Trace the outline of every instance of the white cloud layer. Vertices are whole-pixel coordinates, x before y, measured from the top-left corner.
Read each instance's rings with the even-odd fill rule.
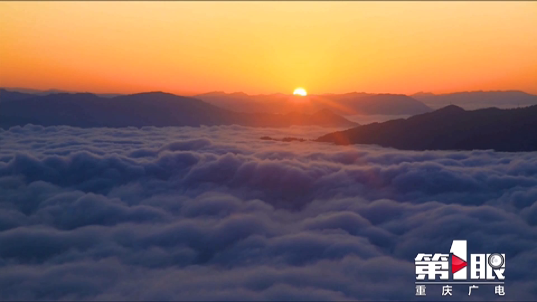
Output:
[[[448,252],[452,239],[468,239],[470,252],[501,252],[507,255],[506,300],[536,300],[537,293],[537,153],[455,152],[423,152],[401,151],[370,146],[338,146],[313,142],[291,143],[260,140],[260,136],[315,138],[331,130],[313,127],[293,127],[289,129],[254,129],[240,126],[164,128],[83,129],[68,127],[25,126],[0,131],[0,300],[25,299],[191,300],[204,299],[233,300],[336,300],[415,299],[413,258],[420,252]],[[482,289],[473,299],[495,299],[493,290]],[[468,299],[467,292],[455,290],[453,300]],[[442,298],[439,291],[427,293],[434,299]]]

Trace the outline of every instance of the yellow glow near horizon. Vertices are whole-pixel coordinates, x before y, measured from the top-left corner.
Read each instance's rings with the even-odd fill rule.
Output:
[[[307,96],[307,91],[303,88],[296,88],[293,93],[293,95],[306,96]]]
[[[537,17],[537,2],[519,2],[501,1],[487,2],[429,1],[404,2],[396,1],[299,2],[255,1],[251,2],[153,1],[0,1],[0,86],[106,93],[129,93],[158,90],[181,94],[192,94],[213,91],[241,91],[251,94],[283,92],[297,83],[312,88],[310,94],[358,92],[413,94],[420,91],[438,93],[471,90],[521,90],[537,94]]]

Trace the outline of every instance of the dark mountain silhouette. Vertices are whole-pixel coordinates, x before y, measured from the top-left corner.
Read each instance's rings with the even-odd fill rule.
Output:
[[[301,138],[289,137],[285,137],[281,139],[271,138],[273,137],[268,136],[264,136],[259,138],[262,140],[268,140],[286,142],[304,142],[308,140],[306,140]]]
[[[59,90],[57,89],[41,90],[25,88],[0,88],[0,102],[5,101],[17,100],[31,97],[40,96],[44,96],[54,94],[68,93],[73,94],[77,92]],[[123,95],[121,94],[115,94],[112,93],[108,94],[94,94],[101,97],[110,98]],[[21,97],[11,97],[18,94]]]
[[[23,93],[21,92],[8,90],[4,89],[0,89],[0,102],[4,102],[15,101],[26,99],[33,97],[37,96],[36,95],[27,93]]]
[[[407,119],[401,119],[380,123],[374,123],[328,134],[316,139],[320,142],[332,142],[338,144],[373,144],[407,150],[459,150],[492,149],[499,151],[537,151],[537,106],[514,109],[505,109],[491,108],[472,111],[467,111],[457,106],[451,105],[433,112],[414,116]]]
[[[321,111],[311,115],[294,113],[284,115],[263,113],[257,114],[239,113],[217,107],[197,99],[159,92],[153,92],[107,98],[87,93],[68,94],[64,93],[30,97],[13,101],[0,102],[0,126],[4,128],[16,125],[23,125],[29,123],[46,126],[53,125],[67,125],[81,127],[172,126],[229,125],[234,124],[247,126],[268,127],[286,127],[292,125],[313,125],[337,127],[352,127],[358,125],[329,111]]]
[[[431,111],[431,109],[424,104],[410,97],[404,95],[390,94],[378,94],[356,93],[339,94],[309,95],[304,97],[291,95],[280,94],[258,95],[248,95],[240,92],[228,94],[221,92],[213,92],[195,96],[195,97],[217,106],[236,111],[247,112],[285,113],[294,112],[312,113],[322,109],[328,109],[337,114],[344,115],[401,115],[405,114],[412,115]]]
[[[435,109],[441,108],[450,105],[455,105],[463,108],[467,110],[472,110],[482,108],[496,107],[505,109],[510,108],[525,107],[537,104],[537,95],[533,95],[520,91],[477,91],[475,92],[462,92],[437,95],[429,93],[419,93],[412,95],[412,97],[424,103],[428,106]]]

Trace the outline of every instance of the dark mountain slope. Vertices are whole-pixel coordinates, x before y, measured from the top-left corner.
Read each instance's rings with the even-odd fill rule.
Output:
[[[358,125],[337,115],[325,112],[313,115],[297,114],[293,116],[273,114],[251,114],[239,113],[220,108],[196,99],[158,92],[154,92],[106,98],[87,93],[69,94],[65,93],[40,96],[9,102],[0,102],[0,127],[5,128],[16,125],[23,125],[29,123],[46,126],[53,125],[67,125],[81,127],[172,126],[229,125],[234,124],[248,126],[271,127],[284,127],[292,125],[317,125],[339,127],[352,127]]]
[[[316,140],[322,142],[332,142],[338,144],[376,144],[381,146],[409,150],[458,150],[491,149],[498,151],[537,151],[537,106],[515,109],[503,109],[491,108],[472,111],[466,111],[459,107],[452,105],[432,112],[414,116],[407,119],[394,120],[382,123],[374,123],[351,129],[328,134]]]
[[[35,97],[35,95],[27,93],[24,93],[16,91],[12,91],[4,89],[0,89],[0,102],[4,102],[15,101]]]

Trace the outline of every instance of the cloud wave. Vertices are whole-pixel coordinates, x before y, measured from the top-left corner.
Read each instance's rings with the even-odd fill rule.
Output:
[[[315,127],[292,127],[288,129],[253,129],[241,126],[162,128],[83,129],[68,127],[28,126],[0,131],[0,300],[62,299],[153,300],[295,300],[335,300],[414,299],[414,258],[418,252],[448,252],[452,239],[468,239],[471,252],[503,252],[507,254],[507,299],[537,300],[536,266],[537,260],[537,159],[536,153],[456,152],[412,152],[368,146],[339,146],[310,142],[260,141],[261,136],[315,138],[328,130]],[[495,299],[494,293],[483,290],[478,298]],[[453,299],[468,298],[463,291]]]

